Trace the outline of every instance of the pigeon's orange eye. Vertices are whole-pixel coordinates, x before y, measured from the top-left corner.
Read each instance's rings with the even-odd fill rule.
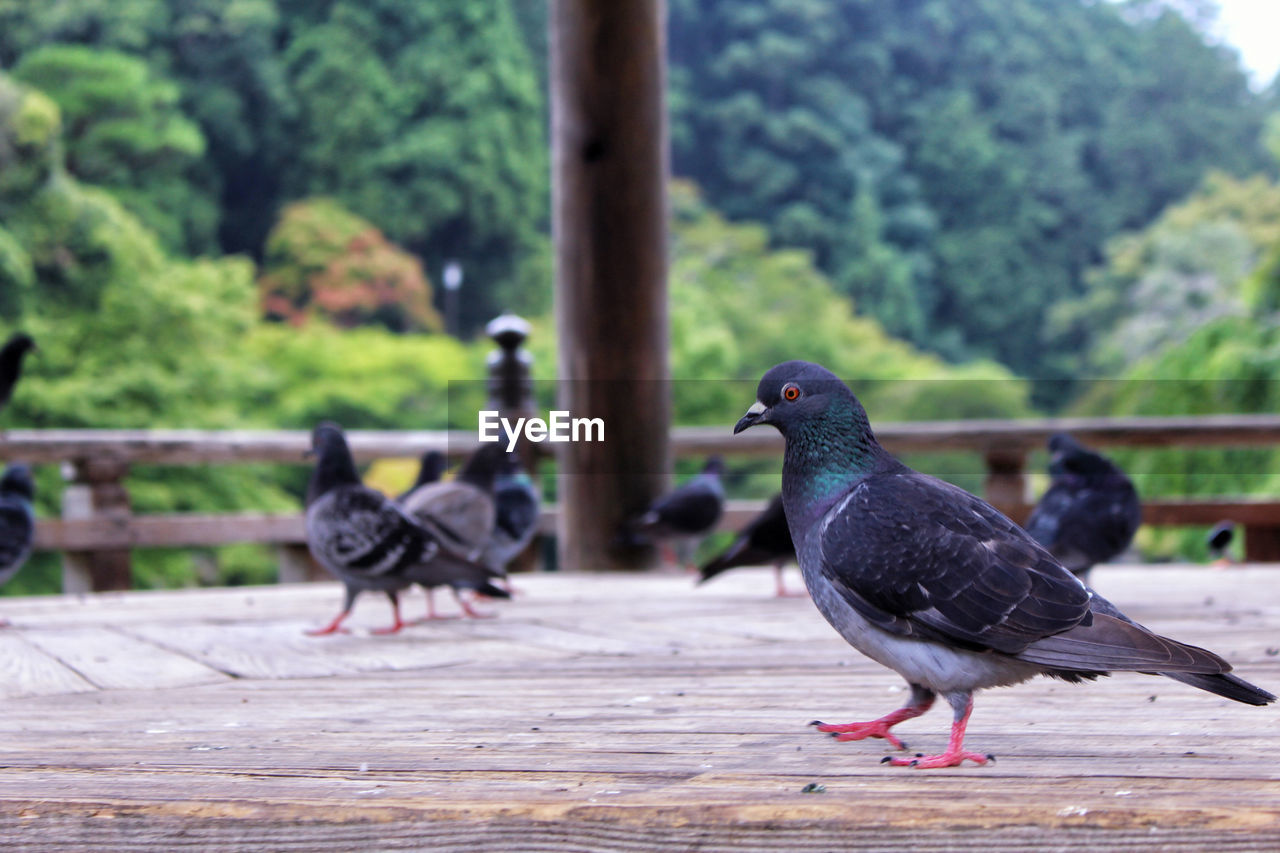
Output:
[[[796,401],[801,395],[800,389],[795,384],[786,384],[782,390],[782,397],[787,401]]]

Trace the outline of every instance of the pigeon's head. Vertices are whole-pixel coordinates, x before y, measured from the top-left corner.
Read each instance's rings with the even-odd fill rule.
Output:
[[[719,476],[723,475],[724,469],[724,460],[719,454],[708,457],[700,473]]]
[[[834,409],[849,409],[849,402],[861,413],[861,408],[846,385],[831,372],[817,364],[801,361],[789,361],[775,366],[765,373],[758,385],[756,403],[752,405],[734,427],[734,435],[756,424],[772,424],[786,437],[797,427],[821,419]]]
[[[3,347],[4,352],[19,355],[24,354],[30,350],[37,348],[34,339],[29,335],[23,332],[19,332],[12,335]]]
[[[1115,470],[1114,465],[1103,456],[1092,451],[1082,445],[1066,433],[1059,432],[1052,435],[1048,441],[1050,456],[1049,470],[1052,476],[1071,475],[1085,476],[1109,474]]]
[[[446,458],[440,451],[430,450],[421,455],[419,471],[414,485],[419,486],[437,482],[442,477],[446,467]]]
[[[34,500],[35,488],[33,479],[29,468],[22,464],[13,464],[6,469],[0,480],[0,494],[8,496],[17,496],[29,501]]]
[[[329,421],[321,421],[313,429],[311,435],[311,449],[304,455],[324,457],[326,453],[336,451],[349,453],[348,447],[343,430],[337,423]]]

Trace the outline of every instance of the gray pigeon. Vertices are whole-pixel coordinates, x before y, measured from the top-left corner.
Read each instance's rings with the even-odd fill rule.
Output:
[[[494,527],[484,555],[484,562],[506,574],[509,564],[530,544],[537,532],[540,504],[537,487],[528,473],[522,467],[517,453],[505,453],[499,466],[493,489],[495,512]]]
[[[20,376],[23,360],[27,353],[36,348],[34,341],[27,333],[18,332],[13,334],[0,350],[0,411],[4,408],[11,398],[13,390]]]
[[[35,517],[33,505],[35,490],[34,483],[29,470],[25,465],[13,464],[8,467],[0,479],[0,586],[14,577],[30,555],[35,534]],[[0,625],[7,624],[0,619]]]
[[[493,494],[496,472],[505,453],[498,443],[483,445],[469,457],[453,480],[429,483],[413,490],[400,501],[401,508],[418,523],[433,529],[441,529],[456,537],[455,545],[471,559],[482,562],[495,528],[496,510]],[[433,589],[438,586],[449,585],[465,615],[475,618],[483,615],[457,593],[462,589],[478,589],[469,576],[455,576],[444,565],[441,571],[420,581],[428,595],[428,619],[438,618],[434,605]],[[497,578],[505,577],[504,568],[490,565],[490,573]]]
[[[775,573],[775,597],[785,597],[789,595],[783,581],[783,568],[786,563],[796,560],[795,549],[787,523],[781,494],[777,494],[770,502],[765,509],[742,529],[727,548],[700,568],[699,584],[703,583],[722,572],[735,567],[768,564],[773,565]]]
[[[771,368],[758,383],[757,400],[733,428],[736,433],[758,424],[772,424],[784,435],[783,501],[805,583],[820,612],[853,647],[905,677],[912,691],[908,705],[875,721],[838,725],[814,724],[843,741],[877,737],[903,748],[890,727],[925,713],[940,693],[953,706],[954,718],[947,750],[938,755],[883,759],[887,762],[924,768],[957,766],[967,759],[983,765],[992,757],[962,749],[976,690],[1018,683],[1042,674],[1077,683],[1121,670],[1164,675],[1236,701],[1259,706],[1274,701],[1275,696],[1230,674],[1230,664],[1211,652],[1156,635],[1130,619],[1079,580],[1021,528],[984,501],[952,485],[909,469],[879,446],[860,403],[838,377],[816,364],[793,360]]]
[[[1229,550],[1234,539],[1236,523],[1232,521],[1226,520],[1218,523],[1210,531],[1206,538],[1206,543],[1211,561],[1213,565],[1220,568],[1230,566],[1232,559]]]
[[[1141,522],[1141,507],[1137,491],[1125,473],[1107,458],[1086,448],[1065,433],[1055,433],[1049,440],[1051,485],[1034,509],[1025,526],[1028,532],[1066,567],[1085,580],[1094,564],[1110,561],[1120,555],[1130,544]]]
[[[344,608],[326,627],[308,632],[314,635],[335,633],[350,613],[357,595],[364,590],[383,590],[393,604],[394,624],[375,633],[396,633],[404,627],[399,610],[398,593],[415,583],[436,583],[441,575],[498,597],[507,595],[487,582],[493,572],[469,559],[448,531],[418,523],[383,494],[362,484],[341,428],[330,422],[322,422],[312,431],[312,451],[318,458],[307,491],[306,529],[308,546],[318,561],[346,585]]]
[[[672,562],[681,563],[687,562],[698,542],[713,529],[722,515],[725,497],[722,483],[723,461],[718,455],[708,459],[700,473],[655,502],[642,514],[627,521],[624,526],[623,541],[672,541],[675,545]]]

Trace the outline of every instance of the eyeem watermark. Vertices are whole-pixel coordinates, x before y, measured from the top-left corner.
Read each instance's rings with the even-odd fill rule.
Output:
[[[491,443],[501,441],[504,434],[507,438],[507,452],[513,451],[521,434],[529,441],[536,443],[547,442],[556,443],[579,442],[604,442],[604,422],[602,418],[572,417],[568,410],[551,410],[547,420],[537,417],[516,419],[514,423],[495,410],[479,410],[478,441]]]

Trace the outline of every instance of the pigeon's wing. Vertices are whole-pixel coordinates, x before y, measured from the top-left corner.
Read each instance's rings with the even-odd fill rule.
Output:
[[[31,547],[34,533],[34,526],[32,514],[22,502],[7,499],[0,502],[0,574],[11,567],[16,569],[20,562],[24,560]]]
[[[665,529],[675,533],[702,533],[716,524],[723,510],[723,491],[709,478],[700,476],[655,502],[643,519],[645,527]]]
[[[821,535],[822,571],[852,607],[872,623],[894,634],[931,639],[971,649],[993,649],[1014,655],[1039,639],[1061,633],[1091,619],[1089,591],[1020,528],[985,502],[950,484],[907,470],[868,477],[827,515]]]
[[[408,518],[396,505],[374,490],[361,486],[334,489],[312,505],[307,514],[308,542],[316,556],[336,571],[356,576],[387,577],[403,573],[405,569],[426,559],[438,549],[428,532]]]
[[[1068,515],[1063,519],[1060,541],[1087,555],[1093,563],[1104,562],[1117,556],[1129,545],[1141,519],[1141,510],[1136,493],[1131,487],[1114,485],[1103,487],[1089,487],[1082,490]]]
[[[440,534],[445,543],[456,550],[469,553],[483,547],[492,534],[495,516],[494,502],[491,496],[480,489],[467,483],[454,481],[426,485],[412,492],[400,506],[419,523]]]

